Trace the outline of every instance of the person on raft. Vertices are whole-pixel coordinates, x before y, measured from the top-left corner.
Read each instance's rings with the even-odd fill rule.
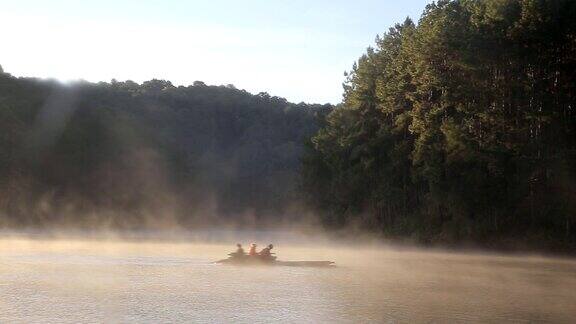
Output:
[[[235,252],[229,253],[229,256],[234,258],[238,258],[245,257],[246,255],[246,254],[240,243],[237,243],[236,246],[237,248]]]
[[[270,259],[272,258],[271,251],[273,247],[272,243],[271,245],[270,243],[266,248],[262,249],[259,254],[261,258],[266,259]]]
[[[256,251],[256,249],[257,245],[254,243],[252,243],[250,247],[248,255],[251,256],[256,256],[258,255]]]

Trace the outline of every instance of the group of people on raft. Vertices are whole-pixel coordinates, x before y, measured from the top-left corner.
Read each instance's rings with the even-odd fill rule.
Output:
[[[230,256],[234,258],[253,257],[257,257],[264,260],[273,260],[276,258],[272,256],[271,249],[272,251],[274,245],[270,244],[259,252],[256,251],[257,245],[254,243],[251,244],[248,253],[245,252],[241,244],[238,242],[236,252],[230,254]]]

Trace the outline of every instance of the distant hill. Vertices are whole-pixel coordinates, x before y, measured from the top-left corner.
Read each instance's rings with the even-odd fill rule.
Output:
[[[332,109],[329,105],[294,104],[265,93],[254,95],[231,86],[208,86],[201,82],[185,87],[172,85],[169,81],[153,80],[138,84],[130,81],[105,83],[80,82],[64,85],[54,81],[14,77],[1,71],[0,78],[0,213],[0,224],[8,226],[25,225],[76,224],[88,226],[105,223],[112,226],[137,227],[159,224],[168,221],[184,226],[215,218],[260,220],[265,215],[286,215],[299,200],[297,189],[300,160],[305,140],[318,130],[317,120]]]

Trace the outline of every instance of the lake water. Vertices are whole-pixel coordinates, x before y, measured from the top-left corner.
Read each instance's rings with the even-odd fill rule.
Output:
[[[407,323],[430,322],[450,323],[467,322],[538,322],[573,323],[576,316],[576,261],[539,257],[520,257],[394,249],[383,246],[359,247],[332,246],[326,243],[303,244],[278,243],[276,250],[281,260],[333,260],[338,264],[336,268],[254,267],[213,264],[233,249],[234,240],[226,245],[219,243],[202,244],[182,242],[63,239],[29,239],[10,237],[0,240],[0,323],[203,323],[207,322],[226,323]]]

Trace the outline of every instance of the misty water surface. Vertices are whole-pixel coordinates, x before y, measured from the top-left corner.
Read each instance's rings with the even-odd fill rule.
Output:
[[[11,237],[0,240],[0,323],[63,323],[96,322],[200,323],[209,322],[259,323],[278,322],[296,323],[435,322],[571,322],[576,314],[576,261],[537,257],[519,257],[394,249],[383,247],[330,246],[326,242],[307,244],[299,240],[280,240],[276,251],[282,260],[335,260],[339,266],[335,268],[246,267],[212,264],[231,250],[233,244],[207,243],[105,240],[59,239],[27,239]]]

